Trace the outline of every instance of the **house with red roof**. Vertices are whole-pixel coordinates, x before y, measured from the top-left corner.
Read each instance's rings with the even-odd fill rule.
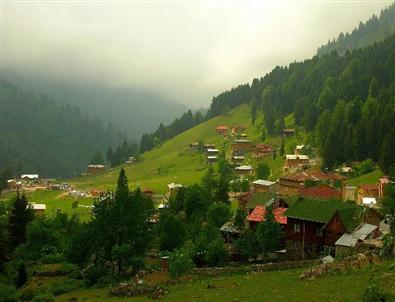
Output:
[[[259,205],[255,207],[255,208],[249,215],[247,219],[249,222],[251,228],[255,228],[258,223],[266,220],[266,216],[268,211],[266,207],[261,205]],[[287,208],[274,208],[272,211],[275,221],[283,226],[287,225],[287,218],[284,213],[286,212]]]
[[[262,157],[264,157],[272,154],[274,150],[272,146],[269,144],[256,144],[254,147],[254,151],[253,156],[257,158]]]
[[[340,200],[341,198],[341,191],[333,187],[326,184],[320,184],[310,187],[306,187],[299,189],[299,194],[303,197],[309,198],[330,199],[336,199]]]
[[[384,195],[384,190],[386,185],[390,183],[389,177],[387,176],[382,176],[384,177],[380,177],[378,181],[378,198],[382,198]]]
[[[219,125],[221,126],[217,126],[216,129],[217,134],[220,134],[226,136],[228,132],[228,127],[223,125]]]
[[[378,198],[379,194],[379,190],[377,184],[363,184],[358,187],[357,196],[357,202],[358,204],[362,204],[364,198],[368,198],[366,197],[373,198]]]

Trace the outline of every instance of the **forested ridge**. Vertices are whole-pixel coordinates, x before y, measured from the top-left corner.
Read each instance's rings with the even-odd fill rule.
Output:
[[[370,45],[377,41],[383,40],[387,36],[395,32],[395,4],[393,4],[387,8],[382,10],[379,16],[373,15],[366,23],[360,22],[358,26],[350,33],[340,33],[337,39],[329,40],[327,44],[320,47],[317,51],[317,55],[321,56],[329,53],[333,50],[336,50],[339,54],[344,55],[348,51],[358,48],[362,48]]]
[[[86,115],[82,115],[81,111],[78,107],[67,105],[59,105],[44,95],[40,97],[27,93],[12,83],[0,81],[0,170],[9,169],[14,176],[23,173],[38,173],[44,176],[59,177],[74,176],[85,170],[86,166],[96,152],[105,152],[108,146],[120,144],[125,138],[124,134],[110,126],[104,126],[102,121],[98,119],[93,119]]]

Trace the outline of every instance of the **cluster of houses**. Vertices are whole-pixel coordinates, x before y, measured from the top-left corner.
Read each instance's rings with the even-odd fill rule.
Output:
[[[346,183],[346,179],[341,175],[319,171],[300,171],[283,176],[276,182],[265,180],[257,180],[252,183],[250,191],[240,195],[238,199],[238,206],[247,213],[246,222],[249,228],[255,229],[257,224],[265,220],[269,207],[275,219],[282,227],[285,251],[290,259],[303,259],[316,257],[322,255],[343,256],[366,250],[380,249],[382,245],[382,235],[389,231],[384,218],[380,213],[376,203],[368,204],[364,202],[364,198],[381,198],[385,187],[389,182],[388,177],[383,177],[374,185],[362,185],[352,191]],[[232,226],[231,220],[222,226],[221,230],[228,242],[232,244],[232,239],[237,238],[241,231]]]

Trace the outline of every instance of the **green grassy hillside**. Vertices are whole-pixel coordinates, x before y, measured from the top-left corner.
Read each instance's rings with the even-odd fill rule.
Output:
[[[262,119],[257,120],[254,127],[251,123],[250,109],[249,105],[245,104],[234,109],[227,114],[218,116],[203,123],[173,138],[150,151],[143,154],[143,161],[130,166],[124,165],[129,181],[130,186],[134,188],[138,187],[151,189],[158,193],[164,193],[167,188],[167,184],[173,182],[181,183],[186,185],[198,182],[207,169],[204,155],[189,151],[189,143],[203,139],[205,143],[211,143],[216,145],[220,150],[224,149],[229,140],[220,135],[216,134],[215,128],[219,125],[225,125],[230,128],[233,125],[242,125],[247,128],[245,131],[249,139],[256,143],[262,142],[260,138],[262,126]],[[115,187],[120,167],[116,167],[100,175],[90,176],[82,176],[76,179],[70,181],[70,183],[82,188],[98,187],[104,189],[114,189]],[[264,159],[272,169],[273,173],[271,178],[276,179],[281,172],[282,166],[282,159],[279,155],[275,161],[271,158]],[[291,150],[293,145],[303,140],[303,136],[299,140],[295,138],[287,139],[286,144]],[[280,137],[269,137],[265,141],[279,145],[280,143]],[[288,126],[292,126],[293,122],[292,115],[286,119]],[[245,162],[256,166],[256,161],[251,159],[247,158]]]

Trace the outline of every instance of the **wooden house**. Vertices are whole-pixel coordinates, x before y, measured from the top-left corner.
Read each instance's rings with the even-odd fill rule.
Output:
[[[212,164],[218,161],[218,156],[216,155],[211,155],[207,156],[206,162],[209,164]]]
[[[378,186],[378,198],[382,198],[384,196],[385,190],[385,186],[389,184],[390,182],[389,178],[388,176],[384,176],[379,178],[377,186]]]
[[[206,150],[210,149],[215,149],[216,148],[215,144],[204,144],[204,150],[208,151]]]
[[[290,154],[285,156],[286,158],[284,166],[284,171],[290,171],[294,170],[294,171],[306,169],[310,167],[310,160],[308,156],[306,155],[298,155]]]
[[[28,202],[29,207],[34,211],[35,215],[42,215],[44,214],[46,209],[46,205],[45,204],[29,203]]]
[[[243,166],[239,166],[235,168],[236,173],[241,176],[244,175],[252,175],[253,173],[253,168],[249,165],[241,165]]]
[[[236,126],[232,126],[231,131],[232,135],[236,135],[241,134],[246,130],[246,129],[247,128],[242,125],[234,125]]]
[[[252,183],[253,188],[253,192],[268,192],[275,193],[276,189],[276,182],[274,182],[266,180],[260,180],[257,180]]]
[[[353,231],[363,223],[367,223],[378,226],[383,217],[376,211],[370,208],[365,207],[333,200],[317,200],[300,198],[287,210],[286,214],[287,218],[287,222],[285,234],[288,245],[298,249],[303,258],[305,252],[320,253],[324,247],[333,247],[335,243],[344,233]]]
[[[88,165],[87,169],[87,173],[91,175],[93,175],[104,172],[106,168],[105,165],[99,164],[94,164],[92,165]]]
[[[193,151],[197,151],[199,146],[199,143],[197,142],[191,142],[189,145],[189,149]]]
[[[286,128],[282,130],[282,136],[285,137],[293,136],[295,133],[295,129],[287,128]]]
[[[269,144],[256,144],[254,147],[254,151],[253,156],[258,158],[260,157],[264,157],[270,155],[272,155],[274,151],[273,147]]]
[[[377,185],[375,184],[363,184],[358,187],[357,196],[357,202],[358,204],[362,204],[364,198],[368,197],[373,198],[378,198],[379,194],[379,190]]]
[[[232,156],[232,162],[238,164],[240,164],[244,162],[245,158],[245,156],[240,156],[234,155],[236,156]]]
[[[228,127],[223,125],[221,125],[217,127],[216,128],[217,135],[218,134],[225,136],[227,135],[228,131]]]
[[[347,201],[354,201],[355,203],[356,197],[357,188],[354,186],[352,186],[347,184],[343,184],[342,187],[342,201],[346,202]]]
[[[295,155],[301,155],[303,151],[302,151],[304,147],[304,145],[297,145],[295,148]]]
[[[299,188],[299,192],[300,196],[307,198],[326,199],[334,199],[341,200],[342,194],[341,190],[335,188],[327,184],[322,183],[317,185],[309,187],[304,187],[300,189]]]
[[[175,196],[180,188],[184,187],[183,186],[182,184],[181,184],[172,183],[168,184],[168,190],[167,195],[168,199]]]
[[[206,151],[207,155],[211,156],[215,156],[218,155],[219,151],[218,149],[214,148],[208,148]]]
[[[252,151],[253,146],[251,141],[246,139],[237,139],[239,140],[234,140],[231,145],[231,149],[234,155],[242,155],[251,151]]]

